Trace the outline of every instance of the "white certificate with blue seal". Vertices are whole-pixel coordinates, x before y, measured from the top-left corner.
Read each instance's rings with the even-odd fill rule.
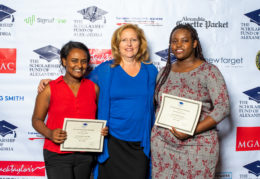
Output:
[[[101,129],[105,127],[106,125],[106,121],[102,120],[88,119],[66,118],[65,117],[63,126],[63,130],[67,132],[67,139],[60,146],[60,150],[63,151],[74,151],[95,152],[102,152],[103,150],[103,146],[104,136],[101,135]]]
[[[200,101],[191,100],[186,98],[178,97],[176,96],[163,93],[162,96],[162,100],[160,108],[158,114],[156,118],[155,125],[170,129],[174,126],[178,132],[179,131],[186,134],[193,135],[197,125],[200,116],[202,104],[202,102]]]

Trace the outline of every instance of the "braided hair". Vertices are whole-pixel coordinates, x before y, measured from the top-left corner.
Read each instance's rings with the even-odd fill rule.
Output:
[[[188,24],[179,24],[173,29],[170,35],[168,51],[168,57],[166,65],[162,73],[157,82],[155,90],[154,101],[156,105],[157,103],[156,99],[158,99],[158,97],[160,89],[167,79],[171,69],[171,60],[170,56],[171,50],[171,41],[172,35],[176,30],[180,29],[184,29],[189,31],[191,35],[192,41],[193,43],[195,40],[197,41],[197,45],[195,49],[195,57],[205,61],[205,59],[203,55],[201,45],[199,39],[198,34],[196,30],[192,25]]]

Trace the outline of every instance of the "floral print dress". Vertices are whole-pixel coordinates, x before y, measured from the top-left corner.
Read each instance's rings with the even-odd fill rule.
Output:
[[[152,130],[151,142],[152,162],[152,177],[160,179],[207,179],[214,178],[216,165],[217,165],[219,154],[219,143],[216,128],[195,135],[185,140],[179,140],[171,133],[169,129],[163,128],[155,125]],[[224,79],[217,67],[204,61],[199,67],[188,72],[179,73],[171,71],[166,81],[159,91],[158,100],[157,98],[158,106],[156,112],[157,116],[160,106],[162,93],[165,93],[194,100],[201,101],[202,105],[201,115],[199,120],[202,121],[208,116],[212,117],[217,123],[224,119],[229,113],[229,100]],[[163,71],[161,71],[156,78],[159,78]]]

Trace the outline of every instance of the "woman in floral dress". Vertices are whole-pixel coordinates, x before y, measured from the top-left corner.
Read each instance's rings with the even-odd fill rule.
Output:
[[[173,126],[171,130],[157,126],[153,127],[151,139],[152,165],[152,178],[166,179],[207,179],[214,178],[216,166],[218,161],[219,153],[219,146],[216,125],[226,117],[230,111],[228,94],[224,79],[217,67],[206,62],[203,56],[201,47],[197,32],[190,24],[182,25],[182,24],[175,27],[171,32],[169,44],[169,52],[167,64],[159,73],[157,79],[157,84],[155,92],[155,100],[157,104],[157,115],[159,110],[163,93],[169,94],[194,100],[201,101],[202,103],[201,115],[193,136],[177,131]],[[177,59],[175,63],[171,64],[170,55],[171,50]]]

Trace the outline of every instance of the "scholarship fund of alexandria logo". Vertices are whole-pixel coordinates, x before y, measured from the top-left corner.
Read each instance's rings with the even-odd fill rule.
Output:
[[[256,65],[259,71],[260,69],[260,50],[259,50],[256,56]]]
[[[105,15],[108,13],[108,12],[96,6],[89,6],[91,7],[84,8],[80,10],[76,11],[81,15],[81,18],[79,19],[74,19],[74,23],[73,34],[75,37],[101,37],[103,36],[102,32],[107,20]]]
[[[43,47],[33,50],[33,51],[36,56],[35,58],[31,58],[30,60],[29,67],[29,75],[35,77],[39,77],[37,76],[44,77],[42,76],[51,77],[56,77],[60,75],[61,75],[62,71],[60,70],[62,69],[60,63],[60,49],[57,48],[51,45],[48,45]]]
[[[3,36],[12,36],[12,29],[15,19],[13,14],[16,12],[15,10],[2,4],[0,4],[0,37]]]
[[[250,21],[242,22],[241,23],[241,29],[240,36],[241,34],[241,39],[250,40],[259,40],[260,38],[260,9],[244,14],[249,20]]]
[[[216,28],[221,29],[225,29],[229,27],[229,25],[228,21],[219,21],[221,20],[215,21],[209,20],[203,17],[190,17],[184,16],[180,21],[179,19],[176,23],[176,25],[183,24],[189,24],[196,28],[202,28],[209,29]]]
[[[242,172],[244,173],[240,174],[240,179],[259,179],[260,173],[260,161],[258,160],[255,161],[250,163],[249,163],[243,166],[243,168],[248,172]]]
[[[242,118],[247,118],[245,119],[254,118],[259,119],[260,115],[260,87],[255,87],[255,88],[247,90],[243,92],[248,98],[248,100],[240,100],[239,103],[238,109],[239,117]]]
[[[12,151],[14,150],[12,146],[12,145],[17,137],[16,130],[17,128],[18,127],[4,120],[1,120],[0,123],[0,151]]]
[[[168,58],[168,48],[160,51],[154,53],[158,56],[159,56],[161,61],[163,62],[167,62]],[[171,63],[173,63],[177,60],[173,53],[171,51],[170,53],[170,57]],[[159,62],[153,62],[153,64],[158,68],[156,69],[161,69],[161,65],[160,67],[161,63]]]

